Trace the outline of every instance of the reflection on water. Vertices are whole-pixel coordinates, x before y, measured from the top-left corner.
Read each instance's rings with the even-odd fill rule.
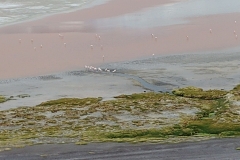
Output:
[[[111,18],[107,18],[96,20],[93,24],[103,28],[124,27],[137,28],[141,28],[161,26],[166,26],[176,24],[185,23],[187,22],[186,17],[193,17],[210,15],[219,14],[229,13],[240,12],[240,0],[188,0],[188,1],[170,4],[165,5],[152,8],[138,12],[134,13],[126,14],[122,16]]]

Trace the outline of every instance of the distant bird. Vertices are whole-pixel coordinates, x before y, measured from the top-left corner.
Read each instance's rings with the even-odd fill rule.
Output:
[[[235,38],[238,39],[238,36],[236,34]]]
[[[98,36],[98,40],[101,40],[101,38],[102,37]]]
[[[40,47],[43,48],[43,45],[41,43]]]
[[[152,38],[154,38],[154,34],[151,34]]]
[[[238,21],[235,21],[235,25],[237,22]]]
[[[93,45],[90,45],[91,49],[93,49]]]
[[[101,50],[103,50],[103,45],[101,45]]]
[[[31,43],[33,43],[33,39],[31,39]]]
[[[37,48],[35,46],[34,48],[35,52]]]
[[[98,71],[102,71],[102,69],[100,68],[98,68]]]
[[[112,71],[113,73],[117,71],[115,70]]]
[[[157,41],[158,37],[155,37],[155,41]]]
[[[236,31],[235,30],[233,31],[236,36]]]
[[[151,55],[154,57],[154,54]]]
[[[66,43],[64,43],[65,48],[66,47]]]
[[[209,32],[212,33],[212,29],[209,29]]]
[[[19,43],[21,43],[21,39],[19,39]]]
[[[189,40],[189,36],[186,36],[187,40]]]
[[[102,57],[104,63],[104,54]]]
[[[65,37],[61,34],[59,34],[59,37],[62,39]]]

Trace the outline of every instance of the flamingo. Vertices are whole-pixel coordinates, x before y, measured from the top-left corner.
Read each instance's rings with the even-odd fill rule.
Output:
[[[59,37],[62,39],[65,37],[61,34],[59,34]]]

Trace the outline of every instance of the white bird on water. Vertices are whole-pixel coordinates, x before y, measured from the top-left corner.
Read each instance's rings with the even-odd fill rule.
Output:
[[[90,45],[91,49],[93,49],[93,45]]]
[[[151,34],[152,38],[154,38],[154,34],[153,33]]]
[[[212,29],[209,29],[209,32],[212,33]]]
[[[61,34],[59,34],[59,37],[62,39],[65,37]]]

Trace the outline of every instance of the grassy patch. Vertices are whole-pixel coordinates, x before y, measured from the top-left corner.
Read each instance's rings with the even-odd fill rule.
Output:
[[[3,103],[7,101],[8,99],[6,97],[2,96],[0,96],[0,103]]]
[[[44,106],[59,105],[79,105],[90,104],[98,102],[102,100],[102,98],[86,98],[82,99],[76,98],[61,98],[63,99],[52,100],[45,102],[42,103],[37,106]]]
[[[105,142],[109,141],[120,142],[130,142],[134,143],[141,142],[165,142],[169,139],[175,139],[172,141],[177,142],[187,137],[199,139],[199,137],[215,136],[226,137],[240,135],[240,110],[238,110],[238,106],[234,105],[234,111],[231,101],[226,94],[230,92],[214,90],[204,91],[202,89],[193,87],[174,90],[174,94],[154,93],[152,92],[128,95],[115,96],[116,100],[102,101],[102,98],[86,98],[82,99],[74,98],[64,98],[45,102],[33,107],[20,107],[15,109],[0,111],[0,124],[1,128],[0,133],[0,146],[8,147],[33,144],[52,143],[64,143],[73,142],[77,144],[86,144],[90,142]]]
[[[224,136],[225,135],[229,136],[232,135],[239,135],[240,131],[240,124],[224,123],[219,123],[209,118],[210,119],[203,119],[195,121],[190,122],[187,126],[187,127],[192,129],[195,133],[201,133],[212,134],[216,134],[220,135],[220,134]]]
[[[196,98],[208,100],[213,100],[222,98],[228,93],[227,91],[219,90],[210,90],[204,91],[203,89],[195,87],[188,87],[184,88],[178,89],[172,91],[172,92],[174,95],[186,97],[191,98]]]

